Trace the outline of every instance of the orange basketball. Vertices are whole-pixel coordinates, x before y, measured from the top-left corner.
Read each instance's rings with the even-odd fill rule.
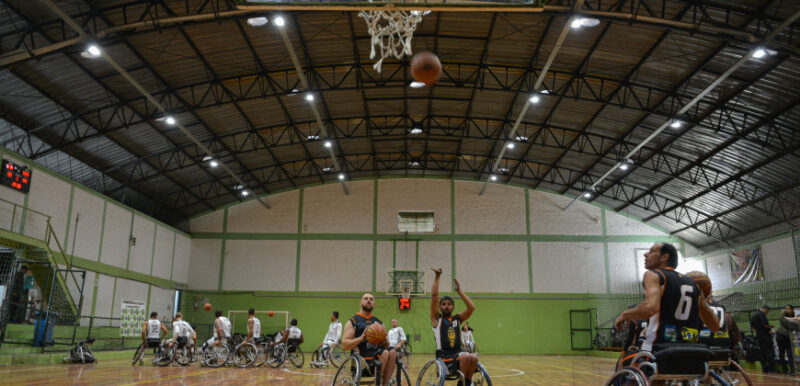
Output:
[[[387,335],[387,331],[385,327],[381,324],[377,323],[372,323],[365,331],[367,342],[374,345],[378,346],[382,346],[386,340]]]
[[[413,56],[410,63],[412,75],[416,81],[425,83],[427,86],[431,86],[439,80],[442,70],[441,63],[438,57],[431,52],[423,51]]]
[[[205,303],[203,308],[204,308],[205,311],[211,311],[212,307],[213,306],[209,303]]]
[[[702,292],[705,297],[708,298],[712,291],[712,284],[709,278],[705,273],[698,271],[693,271],[686,273],[686,277],[687,276],[693,279]]]
[[[270,317],[274,317],[275,314],[274,311],[268,311],[268,316]]]

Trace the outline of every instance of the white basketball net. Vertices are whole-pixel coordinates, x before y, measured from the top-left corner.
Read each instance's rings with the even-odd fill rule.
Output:
[[[400,60],[405,55],[412,55],[411,41],[417,25],[430,11],[421,11],[417,10],[403,11],[394,9],[388,4],[384,10],[363,10],[359,12],[359,16],[365,19],[371,37],[371,46],[370,59],[375,59],[377,46],[380,50],[380,58],[372,67],[380,74],[383,60],[392,56]]]

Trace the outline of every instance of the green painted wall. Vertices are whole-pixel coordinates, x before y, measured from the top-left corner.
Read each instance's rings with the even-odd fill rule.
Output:
[[[475,332],[476,343],[482,353],[527,354],[571,354],[570,337],[569,309],[589,309],[593,297],[577,294],[530,294],[502,297],[495,294],[475,294],[476,311],[469,321]],[[260,310],[276,310],[291,311],[291,317],[298,319],[298,325],[303,331],[306,341],[302,347],[305,352],[311,352],[322,340],[327,331],[331,311],[339,311],[342,324],[359,310],[360,294],[326,294],[323,298],[321,294],[275,293],[252,293],[198,292],[186,291],[183,295],[181,310],[192,324],[212,324],[213,312],[202,311],[202,303],[197,311],[193,310],[195,298],[207,298],[213,306],[219,305],[226,316],[229,310],[247,310],[250,306]],[[429,317],[430,298],[413,298],[411,311],[399,311],[397,297],[378,296],[374,313],[388,325],[396,317],[408,335],[420,335],[419,343],[410,337],[415,353],[432,353],[435,348]],[[465,309],[463,303],[456,297],[456,311]],[[276,324],[266,319],[261,317],[263,326]]]

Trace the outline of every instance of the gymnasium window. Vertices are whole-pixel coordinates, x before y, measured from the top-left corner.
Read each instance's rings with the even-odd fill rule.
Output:
[[[434,212],[408,211],[401,211],[398,215],[398,230],[402,233],[431,233],[435,231]]]

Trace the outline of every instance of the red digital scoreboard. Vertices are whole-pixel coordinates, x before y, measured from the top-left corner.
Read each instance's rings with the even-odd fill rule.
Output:
[[[402,310],[410,310],[411,304],[411,299],[409,298],[405,298],[401,297],[400,299],[399,297],[399,309]]]
[[[0,183],[3,185],[20,192],[27,193],[29,192],[31,179],[31,170],[26,167],[17,165],[10,161],[4,159],[2,162],[2,175],[0,179]]]

